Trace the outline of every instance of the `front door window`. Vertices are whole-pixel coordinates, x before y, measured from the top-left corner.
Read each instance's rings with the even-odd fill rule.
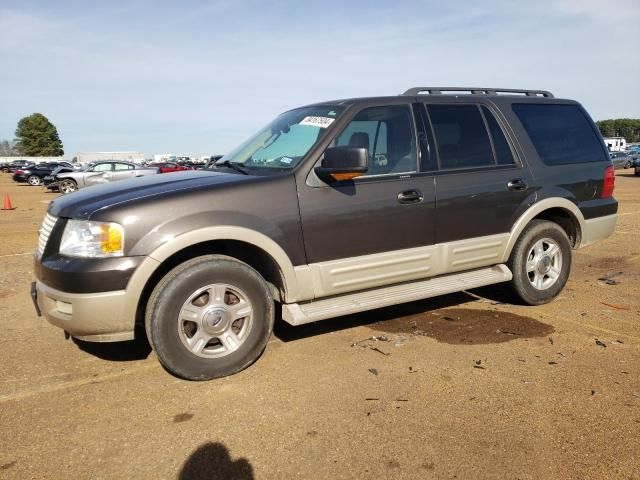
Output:
[[[417,159],[413,121],[411,111],[408,105],[390,105],[367,108],[359,112],[338,137],[335,146],[342,146],[363,147],[368,149],[369,157],[369,170],[363,178],[368,176],[410,173],[416,171]]]

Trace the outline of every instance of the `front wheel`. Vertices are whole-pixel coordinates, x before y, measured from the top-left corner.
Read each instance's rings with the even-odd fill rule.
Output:
[[[511,285],[517,296],[525,303],[531,305],[538,305],[550,302],[554,298],[561,292],[567,282],[571,267],[571,246],[566,233],[558,224],[549,221],[539,220],[534,220],[527,226],[514,246],[509,261],[509,266],[513,274]]]
[[[77,185],[75,181],[70,179],[65,179],[59,182],[59,190],[64,194],[72,193],[73,192],[77,190]]]
[[[250,266],[233,258],[220,255],[206,255],[189,260],[173,269],[161,280],[152,293],[146,311],[145,326],[148,338],[162,365],[169,371],[179,377],[190,380],[206,380],[230,375],[244,369],[255,361],[264,350],[273,328],[274,320],[274,304],[272,296],[263,278]]]

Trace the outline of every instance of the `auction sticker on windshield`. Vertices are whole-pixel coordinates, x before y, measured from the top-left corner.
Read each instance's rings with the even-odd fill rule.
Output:
[[[318,127],[322,128],[326,128],[330,126],[335,120],[334,118],[323,117],[317,116],[307,116],[298,124],[302,125],[306,125]]]

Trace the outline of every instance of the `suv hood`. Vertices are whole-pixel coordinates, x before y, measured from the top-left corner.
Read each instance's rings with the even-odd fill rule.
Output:
[[[198,170],[178,172],[168,174],[152,175],[87,187],[70,194],[59,197],[50,203],[48,210],[49,214],[59,217],[82,219],[88,219],[99,210],[129,203],[143,198],[147,199],[156,196],[166,196],[172,192],[206,190],[217,189],[226,184],[230,184],[265,181],[265,177],[240,175],[240,174]]]

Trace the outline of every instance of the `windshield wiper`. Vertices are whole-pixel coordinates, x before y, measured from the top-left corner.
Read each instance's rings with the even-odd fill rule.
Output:
[[[222,166],[230,168],[236,171],[245,175],[249,175],[248,171],[246,170],[237,163],[236,162],[232,162],[229,160],[225,160],[221,161],[217,161],[215,164],[215,168],[216,167]]]

